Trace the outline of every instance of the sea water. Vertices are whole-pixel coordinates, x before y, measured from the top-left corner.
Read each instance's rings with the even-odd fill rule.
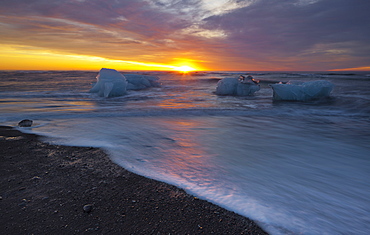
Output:
[[[190,193],[252,219],[271,234],[370,234],[370,73],[301,73],[284,72],[279,73],[259,72],[250,73],[261,83],[261,90],[248,97],[218,96],[214,93],[218,81],[224,77],[237,76],[246,72],[208,72],[188,74],[161,72],[140,72],[160,77],[161,87],[138,91],[131,91],[125,96],[113,98],[103,98],[88,92],[99,71],[2,71],[0,75],[0,124],[16,126],[19,121],[26,118],[34,120],[33,128],[22,128],[22,131],[46,135],[45,141],[58,144],[101,147],[108,153],[114,162],[133,172],[178,186]],[[330,97],[323,100],[304,102],[274,102],[269,84],[291,80],[309,81],[318,80],[327,80],[336,85]]]

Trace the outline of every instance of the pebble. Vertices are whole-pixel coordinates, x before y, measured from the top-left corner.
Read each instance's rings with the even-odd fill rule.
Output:
[[[31,127],[33,122],[34,121],[27,119],[25,119],[21,121],[18,123],[19,128],[20,127]]]
[[[28,204],[26,202],[23,202],[18,204],[20,207],[24,207]]]
[[[84,212],[88,213],[92,211],[92,205],[91,204],[87,204],[83,206],[83,208]]]

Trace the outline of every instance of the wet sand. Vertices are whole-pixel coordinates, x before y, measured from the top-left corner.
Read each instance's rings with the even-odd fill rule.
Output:
[[[174,186],[137,175],[126,170],[110,161],[109,157],[101,149],[95,148],[76,147],[53,145],[40,141],[40,136],[23,133],[9,127],[0,126],[0,228],[1,234],[132,234],[267,234],[252,221],[247,218],[203,200],[197,198]]]

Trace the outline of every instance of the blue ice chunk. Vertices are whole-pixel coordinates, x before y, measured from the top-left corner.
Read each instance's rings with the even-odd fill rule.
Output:
[[[159,77],[155,76],[144,75],[136,74],[125,74],[125,76],[128,82],[128,85],[127,90],[139,90],[148,88],[153,87],[159,87],[160,85],[159,81],[158,83]]]
[[[251,95],[257,91],[260,90],[260,86],[252,82],[240,82],[239,78],[231,77],[227,77],[229,78],[224,78],[217,83],[216,92],[217,95],[226,95],[243,96],[247,96]]]
[[[319,81],[299,82],[289,82],[285,84],[274,84],[270,85],[273,90],[273,100],[299,101],[308,101],[323,98],[330,96],[331,91],[333,90],[334,86],[331,82],[324,80],[317,80]]]
[[[90,91],[92,93],[97,93],[99,96],[104,97],[113,97],[125,95],[127,90],[127,81],[125,77],[120,73],[113,69],[102,68],[96,78],[97,78],[97,82]]]

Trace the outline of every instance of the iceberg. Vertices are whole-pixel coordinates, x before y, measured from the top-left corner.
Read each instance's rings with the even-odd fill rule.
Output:
[[[127,91],[127,85],[128,83],[125,77],[120,73],[113,69],[102,68],[96,78],[97,78],[97,82],[90,91],[92,93],[97,93],[99,96],[104,97],[113,97],[125,95]]]
[[[234,77],[227,77],[229,78],[224,78],[217,83],[216,92],[217,95],[226,95],[243,96],[247,96],[251,95],[257,91],[261,89],[259,85],[254,83],[255,82],[246,82]]]
[[[125,76],[128,82],[127,90],[139,90],[148,88],[153,87],[159,87],[160,85],[159,81],[158,83],[159,77],[155,76],[144,75],[136,74],[125,74]]]
[[[151,87],[160,87],[159,77],[155,76],[144,75],[134,74],[126,74],[124,75],[120,73],[113,69],[102,68],[97,76],[97,83],[95,83],[93,87],[90,91],[92,93],[98,93],[99,96],[106,97],[112,97],[125,95],[127,92],[127,90],[138,90],[145,89]]]
[[[331,82],[323,80],[317,80],[319,81],[299,82],[289,82],[285,84],[277,83],[279,84],[271,84],[270,86],[273,90],[273,100],[296,101],[307,101],[314,100],[327,97],[329,96],[334,87],[334,86]]]

